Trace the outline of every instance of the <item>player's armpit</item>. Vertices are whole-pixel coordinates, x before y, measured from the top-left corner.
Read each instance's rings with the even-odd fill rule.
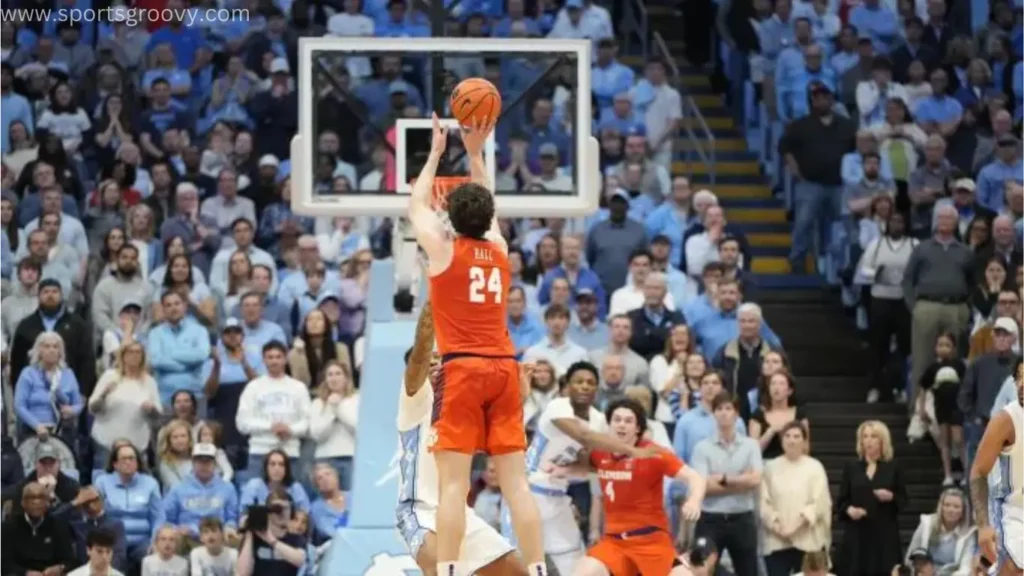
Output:
[[[404,374],[404,384],[406,393],[410,396],[415,395],[423,385],[429,373],[434,344],[434,330],[431,301],[427,299],[422,308],[417,323],[414,342]]]

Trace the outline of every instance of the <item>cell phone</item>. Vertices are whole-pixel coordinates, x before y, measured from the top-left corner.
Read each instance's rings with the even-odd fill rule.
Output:
[[[269,520],[270,508],[264,505],[252,505],[247,510],[246,529],[253,532],[262,532],[267,530],[269,525]]]

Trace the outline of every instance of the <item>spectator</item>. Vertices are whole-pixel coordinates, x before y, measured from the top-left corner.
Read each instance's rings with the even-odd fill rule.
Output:
[[[22,426],[21,433],[23,437],[37,436],[44,441],[52,435],[58,436],[71,446],[76,446],[74,428],[76,419],[83,408],[84,402],[77,378],[66,361],[65,342],[57,332],[42,332],[36,339],[30,354],[30,365],[21,371],[15,386],[14,408]]]
[[[936,207],[936,225],[933,238],[924,241],[914,249],[906,266],[902,283],[905,301],[912,317],[911,354],[912,361],[911,380],[916,384],[927,365],[932,362],[933,347],[938,335],[943,332],[962,334],[967,328],[969,320],[969,310],[966,304],[973,281],[973,258],[969,249],[955,239],[958,215],[957,210],[949,206]]]
[[[589,352],[603,347],[609,341],[609,327],[598,318],[598,310],[599,306],[596,294],[589,288],[577,289],[575,301],[576,317],[570,324],[568,335],[569,340],[580,345]]]
[[[195,185],[190,182],[182,182],[176,187],[175,202],[175,215],[168,217],[161,226],[160,237],[166,240],[176,236],[181,237],[194,263],[204,275],[209,273],[210,264],[221,244],[221,236],[218,222],[206,213],[200,213],[199,204],[199,192]]]
[[[291,342],[293,329],[291,317],[291,309],[284,306],[278,299],[271,290],[273,279],[273,273],[270,267],[257,264],[252,267],[248,284],[246,293],[258,294],[263,300],[262,312],[264,320],[277,324],[285,335],[286,341]],[[239,302],[231,308],[225,310],[230,316],[237,319],[241,319],[241,297]]]
[[[697,445],[691,462],[694,469],[706,479],[708,492],[702,504],[702,513],[695,530],[696,538],[705,537],[714,542],[719,549],[727,551],[738,576],[754,576],[757,572],[757,527],[755,515],[757,489],[761,483],[763,463],[758,444],[740,432],[737,426],[739,408],[736,399],[727,392],[720,392],[712,402],[716,431]]]
[[[760,493],[760,515],[765,531],[765,562],[768,576],[787,576],[800,568],[806,555],[827,548],[831,539],[832,502],[829,490],[829,483],[825,469],[819,461],[807,455],[808,449],[806,425],[796,421],[792,421],[781,427],[778,434],[781,438],[782,455],[765,463]]]
[[[1000,110],[991,116],[992,133],[990,137],[979,137],[972,164],[972,173],[978,173],[985,166],[995,161],[999,140],[1004,139],[1008,136],[1012,138],[1013,116],[1006,110]]]
[[[592,270],[582,266],[580,241],[576,238],[567,236],[562,238],[561,249],[561,264],[545,274],[538,293],[538,300],[540,304],[547,304],[550,300],[551,284],[557,278],[564,278],[569,281],[570,289],[573,297],[578,290],[589,287],[598,296],[599,308],[599,316],[603,318],[606,313],[604,302],[607,301],[607,296],[599,276]]]
[[[963,415],[967,460],[965,469],[969,469],[985,428],[987,426],[994,402],[1004,381],[1010,374],[1017,356],[1013,351],[1014,344],[1020,341],[1020,330],[1016,321],[1010,318],[1003,317],[996,320],[993,326],[993,351],[978,357],[968,366],[958,397],[958,405]]]
[[[348,505],[345,493],[341,490],[337,470],[328,464],[322,463],[315,466],[313,472],[313,480],[320,497],[310,505],[310,516],[313,526],[313,538],[314,544],[318,545],[332,539],[338,528],[346,526],[348,521]]]
[[[234,474],[234,468],[227,456],[227,454],[224,449],[223,433],[223,429],[219,422],[205,420],[198,423],[194,428],[194,433],[197,444],[208,444],[216,447],[215,465],[215,469],[218,476],[228,483],[231,484]]]
[[[168,491],[163,504],[167,522],[175,527],[181,536],[188,539],[188,548],[193,548],[198,542],[200,535],[200,524],[203,519],[209,517],[217,518],[225,527],[227,540],[237,542],[237,530],[239,511],[239,501],[233,485],[221,478],[216,472],[216,447],[211,444],[199,443],[194,448],[191,454],[191,471],[178,483]]]
[[[73,536],[69,525],[57,519],[49,509],[50,498],[47,490],[42,484],[33,481],[25,485],[20,496],[23,513],[13,514],[4,521],[2,527],[2,538],[5,550],[2,558],[3,574],[24,574],[32,572],[47,573],[60,573],[76,564]]]
[[[508,329],[517,352],[517,356],[521,356],[527,349],[541,341],[544,337],[544,329],[540,321],[532,314],[527,309],[526,294],[523,286],[512,286],[509,290],[507,298],[508,320]]]
[[[671,192],[662,204],[656,208],[645,220],[646,231],[653,244],[656,239],[664,238],[669,243],[671,250],[668,261],[675,262],[681,262],[683,257],[683,249],[682,236],[689,225],[693,223],[695,215],[692,203],[692,191],[689,179],[682,176],[676,176],[672,181]]]
[[[159,478],[166,495],[192,473],[194,446],[191,424],[183,420],[173,420],[160,431],[160,441],[157,449]]]
[[[91,435],[93,442],[93,460],[95,468],[102,469],[110,459],[110,450],[116,440],[127,439],[142,452],[150,447],[151,431],[163,412],[156,382],[148,372],[145,349],[141,343],[130,340],[118,350],[115,365],[103,373],[88,404],[89,411],[93,416]]]
[[[225,524],[218,518],[214,516],[208,516],[199,521],[199,533],[201,546],[194,548],[190,553],[191,575],[197,575],[208,574],[221,576],[233,574],[237,563],[238,551],[226,545]]]
[[[858,275],[870,282],[870,315],[869,326],[875,361],[872,382],[890,384],[881,389],[893,392],[895,398],[905,397],[903,382],[906,362],[911,350],[911,317],[905,302],[903,283],[907,266],[918,243],[916,239],[907,237],[905,217],[898,211],[890,215],[883,235],[875,238],[866,246],[858,264]],[[868,393],[868,403],[878,402],[880,394],[877,383]],[[896,352],[894,356],[891,344],[894,336],[896,340]]]
[[[50,214],[43,217],[47,228],[29,232],[27,239],[27,256],[33,257],[41,263],[43,279],[54,280],[59,283],[62,291],[70,295],[69,302],[76,306],[81,302],[82,296],[80,290],[72,288],[76,281],[76,275],[78,256],[73,248],[59,244],[57,236],[52,233],[59,224],[61,218],[60,214]]]
[[[865,421],[857,429],[857,460],[847,463],[843,470],[836,510],[840,521],[844,522],[844,535],[840,550],[838,566],[843,566],[842,573],[853,576],[884,574],[901,561],[898,512],[907,505],[906,487],[899,468],[893,460],[893,449],[888,428],[881,421]]]
[[[132,244],[125,244],[117,251],[116,270],[115,274],[109,275],[98,282],[91,299],[92,317],[95,335],[102,336],[105,331],[115,329],[118,323],[117,316],[126,302],[132,302],[146,307],[150,307],[150,287],[145,278],[140,272],[137,248]]]
[[[61,470],[60,453],[53,444],[46,442],[40,442],[37,446],[33,455],[34,469],[23,478],[21,482],[4,490],[3,497],[4,502],[11,504],[10,516],[23,517],[22,500],[21,495],[26,486],[33,483],[39,483],[46,487],[48,495],[48,501],[52,507],[54,514],[60,516],[70,507],[76,507],[81,490],[78,481]]]
[[[176,555],[176,551],[182,546],[182,536],[170,525],[159,528],[154,539],[153,552],[144,558],[141,568],[141,576],[189,576],[189,562],[183,557]]]
[[[566,337],[570,320],[569,309],[557,303],[551,305],[545,310],[544,318],[547,329],[547,334],[541,341],[527,349],[524,355],[524,359],[529,360],[545,359],[554,366],[559,375],[565,373],[571,365],[587,358],[587,351],[580,346],[570,341]]]
[[[886,56],[878,56],[873,61],[871,71],[871,80],[858,83],[856,90],[856,102],[862,128],[872,129],[884,124],[886,113],[887,103],[894,101],[906,101],[908,97],[904,88],[901,84],[893,82],[893,64]]]
[[[993,211],[1003,210],[1004,205],[1004,191],[1005,181],[1012,180],[1024,184],[1024,165],[1020,158],[1020,144],[1016,138],[1011,135],[1002,136],[996,143],[997,147],[994,160],[982,168],[978,175],[977,181],[978,187],[978,201],[987,208]]]
[[[1014,233],[1014,223],[1011,217],[1005,214],[1000,214],[991,221],[992,237],[991,243],[978,251],[978,262],[986,262],[992,258],[998,258],[1008,269],[1014,266],[1018,266],[1024,259],[1020,246],[1020,238]]]
[[[670,399],[675,395],[678,402],[680,394],[688,398],[683,401],[688,403],[689,392],[686,366],[689,358],[694,352],[695,342],[687,325],[679,324],[671,328],[662,351],[650,360],[650,387],[658,396],[657,408],[652,419],[674,428],[677,417],[673,413]]]
[[[7,342],[12,342],[15,335],[15,331],[21,321],[37,311],[39,300],[38,293],[41,275],[41,266],[38,260],[31,258],[25,258],[18,263],[16,269],[16,280],[10,283],[14,285],[9,295],[3,298],[3,308],[4,312],[2,316],[3,334]]]
[[[839,218],[840,166],[843,156],[853,147],[855,127],[851,121],[833,113],[833,92],[825,84],[819,82],[810,84],[811,115],[790,123],[779,145],[779,153],[784,159],[788,171],[795,179],[795,210],[792,251],[789,257],[793,271],[805,270],[804,257],[814,247],[812,234],[816,225],[819,253],[827,244],[827,233],[832,223]]]
[[[884,116],[872,130],[876,139],[879,143],[879,151],[883,165],[889,166],[892,178],[896,182],[901,199],[906,192],[911,173],[919,166],[919,150],[923,149],[927,141],[927,136],[913,121],[905,97],[901,99],[889,99],[884,104]]]
[[[756,304],[749,303],[741,305],[742,295],[738,283],[734,280],[723,280],[718,283],[716,290],[718,309],[703,315],[693,328],[705,357],[714,359],[729,342],[743,333],[746,341],[752,341],[753,336],[742,328],[752,331],[755,327],[759,335],[767,341],[768,345],[777,348],[781,348],[781,341],[764,321]],[[740,321],[741,309],[747,319]],[[748,317],[748,313],[754,315]]]
[[[972,361],[985,354],[995,350],[994,325],[997,320],[1005,317],[1017,322],[1021,317],[1021,299],[1017,289],[1011,288],[1003,288],[998,291],[994,309],[990,315],[990,319],[983,324],[972,335],[970,341],[970,351],[967,358]],[[1016,352],[1020,352],[1019,343],[1015,342],[1011,348]]]
[[[278,324],[272,321],[266,320],[263,307],[263,297],[260,293],[250,292],[243,295],[239,303],[239,308],[241,319],[241,326],[248,345],[261,350],[268,344],[275,342],[285,345],[284,329]],[[325,342],[331,340],[325,333],[324,338]]]
[[[89,230],[87,238],[90,246],[101,245],[102,240],[113,227],[122,228],[125,224],[125,208],[127,192],[123,193],[117,180],[109,179],[100,183],[96,190],[87,199],[89,206],[83,218],[85,224]],[[136,196],[128,198],[137,202],[142,200]]]
[[[163,277],[162,286],[158,293],[163,294],[173,291],[178,293],[183,298],[188,317],[206,326],[215,325],[217,318],[216,302],[209,287],[195,277],[195,269],[192,265],[190,256],[183,254],[177,254],[168,257],[167,272]],[[154,302],[152,310],[152,317],[155,322],[163,322],[165,318],[162,302]]]
[[[972,291],[970,298],[971,313],[973,318],[972,327],[972,332],[982,329],[982,325],[994,320],[993,314],[997,303],[999,294],[1007,284],[1008,276],[1006,263],[999,256],[986,260],[980,268],[979,281],[977,286]]]
[[[674,325],[687,323],[680,311],[669,309],[666,305],[667,283],[665,274],[655,271],[647,276],[644,286],[644,302],[643,307],[635,309],[628,314],[633,329],[629,343],[630,348],[644,358],[648,360],[663,350],[669,333]]]
[[[626,389],[624,385],[624,377],[625,371],[623,358],[613,355],[607,355],[604,359],[600,369],[600,385],[594,405],[599,411],[603,411],[613,402],[623,397]]]
[[[301,382],[285,375],[285,348],[280,342],[271,342],[263,346],[262,352],[267,374],[249,382],[242,393],[236,415],[236,426],[241,433],[249,436],[249,457],[244,479],[240,478],[242,482],[259,474],[261,470],[266,473],[268,455],[279,448],[291,459],[298,458],[301,438],[305,436],[309,426],[310,400],[308,387]]]
[[[254,223],[244,217],[240,217],[231,224],[230,229],[234,246],[222,246],[212,261],[210,276],[210,288],[225,294],[230,293],[231,280],[233,275],[231,271],[234,255],[240,252],[247,256],[249,263],[253,266],[262,265],[276,273],[276,268],[273,257],[267,252],[253,245],[254,233]],[[276,275],[272,275],[271,291],[276,290]]]
[[[644,292],[644,285],[651,271],[653,258],[647,250],[639,250],[631,255],[629,263],[629,283],[614,291],[611,297],[611,303],[609,307],[609,314],[613,315],[626,314],[643,306],[645,301]],[[665,308],[672,310],[676,309],[671,293],[666,293],[664,301]]]
[[[644,434],[644,438],[671,451],[672,445],[671,438],[664,424],[651,418],[654,398],[654,392],[650,388],[644,387],[632,387],[625,390],[623,396],[627,399],[637,402],[644,410],[644,413],[648,423],[648,427]]]
[[[911,206],[911,217],[910,228],[912,235],[918,238],[928,237],[932,228],[933,210],[938,200],[945,197],[947,193],[947,181],[952,178],[952,166],[945,158],[946,142],[940,135],[932,134],[927,139],[924,145],[924,162],[911,173],[908,183],[908,194]]]
[[[148,278],[151,284],[157,289],[168,286],[166,278],[170,269],[170,261],[177,256],[189,257],[188,249],[183,238],[179,236],[172,236],[165,240],[163,246],[163,263],[153,270]],[[187,282],[190,290],[196,284],[206,284],[206,275],[193,264],[189,266],[190,276],[181,273],[177,274],[178,279],[171,282],[170,285]]]
[[[147,352],[164,406],[168,407],[171,396],[179,390],[188,390],[196,396],[199,403],[197,410],[201,418],[206,415],[206,404],[200,376],[203,364],[210,354],[210,344],[208,332],[194,318],[185,315],[186,309],[185,300],[178,291],[163,293],[160,301],[163,311],[164,321],[156,326],[149,332],[147,340]]]
[[[118,253],[125,244],[125,233],[122,227],[113,227],[97,242],[91,244],[99,246],[98,252],[94,250],[89,257],[86,279],[85,294],[94,295],[96,285],[103,279],[116,274]]]
[[[329,464],[337,470],[342,491],[350,491],[353,472],[353,456],[355,452],[356,433],[358,426],[358,416],[359,396],[353,385],[349,369],[336,360],[329,360],[325,365],[322,378],[316,389],[310,412],[310,436],[316,443],[315,458],[317,462]]]
[[[220,341],[211,350],[211,357],[204,363],[202,380],[209,402],[209,407],[215,415],[227,415],[222,419],[224,447],[234,467],[244,467],[246,462],[243,456],[245,440],[230,415],[236,414],[241,395],[247,383],[257,378],[265,372],[260,352],[246,344],[241,324],[236,318],[228,318],[224,324]]]
[[[943,198],[935,204],[936,210],[932,211],[933,216],[932,231],[935,227],[938,219],[938,206],[949,205],[955,207],[962,215],[956,229],[957,238],[968,238],[965,242],[975,252],[983,250],[987,245],[990,239],[991,233],[990,228],[997,214],[978,203],[975,194],[976,187],[974,181],[968,178],[962,178],[952,182],[952,198]],[[985,234],[982,238],[972,238],[970,233],[976,221],[983,225]]]
[[[934,68],[939,60],[939,55],[932,46],[923,44],[924,29],[925,25],[923,20],[916,16],[905,19],[903,34],[903,42],[891,52],[893,77],[896,82],[905,83],[908,79],[908,70],[914,61],[920,62],[928,69]]]
[[[809,423],[804,407],[794,398],[795,388],[792,375],[784,369],[763,378],[763,388],[758,395],[758,405],[753,411],[748,427],[750,437],[758,441],[765,460],[770,460],[783,455],[784,449],[783,431],[789,423],[795,422],[801,425],[805,442],[809,452],[809,438],[810,434]]]
[[[536,427],[538,418],[543,412],[549,402],[559,396],[561,392],[554,368],[548,360],[538,359],[535,363],[534,371],[530,384],[530,390],[524,402],[524,419],[528,433],[532,433]]]
[[[119,520],[124,524],[128,560],[131,566],[138,567],[144,558],[157,531],[164,523],[165,517],[158,483],[153,477],[145,473],[142,452],[133,445],[126,442],[110,452],[110,459],[103,474],[94,479],[94,487],[104,501],[106,513],[113,519]]]
[[[86,563],[90,561],[93,554],[88,544],[90,535],[98,531],[108,532],[113,537],[109,547],[110,558],[106,558],[118,572],[127,570],[126,542],[125,527],[122,521],[106,514],[104,498],[92,487],[86,487],[81,490],[87,495],[81,495],[76,499],[80,504],[77,510],[72,511],[70,520],[78,558],[78,563]]]
[[[955,335],[947,333],[939,335],[935,345],[935,362],[926,369],[919,384],[921,390],[932,393],[934,405],[934,416],[939,428],[938,444],[944,475],[943,485],[953,485],[953,462],[960,464],[959,468],[963,471],[963,416],[957,405],[960,386],[966,371],[966,364],[959,358]],[[922,413],[925,400],[922,393],[915,403],[917,413]]]
[[[914,556],[921,550],[925,551],[935,565],[938,571],[958,573],[962,570],[969,570],[973,558],[977,551],[976,534],[977,530],[972,524],[965,496],[960,488],[945,488],[938,499],[936,510],[933,514],[922,514],[910,542],[906,561],[909,563],[915,560]]]
[[[138,249],[140,266],[144,277],[148,279],[153,272],[163,261],[163,244],[155,236],[156,226],[156,217],[153,210],[148,203],[159,197],[157,195],[160,188],[156,188],[152,196],[146,200],[146,204],[136,205],[129,209],[126,219],[127,240]],[[162,164],[158,164],[161,168],[153,167],[153,174],[155,181],[155,186],[162,185],[166,173],[166,182],[170,184],[170,168]],[[161,213],[167,213],[162,209]]]
[[[963,108],[957,100],[948,95],[947,89],[949,84],[948,76],[945,70],[940,68],[931,72],[930,81],[932,88],[932,95],[922,100],[914,111],[914,116],[917,122],[927,134],[938,134],[945,138],[951,137],[958,129],[963,118]]]
[[[70,572],[68,576],[123,576],[123,568],[118,569],[116,562],[117,558],[116,551],[118,544],[116,533],[108,529],[100,529],[90,530],[81,543],[84,552],[88,558],[87,563]]]
[[[588,231],[586,249],[587,263],[600,279],[602,294],[612,292],[617,288],[624,285],[630,257],[635,252],[646,248],[647,243],[646,232],[643,225],[627,217],[629,202],[628,193],[621,191],[613,194],[608,200],[609,218],[596,224]],[[541,296],[542,304],[545,299]]]
[[[761,308],[755,303],[745,303],[736,308],[737,337],[726,341],[712,357],[711,365],[726,374],[733,392],[739,398],[741,418],[748,419],[754,408],[748,400],[749,393],[757,388],[757,381],[762,371],[761,364],[765,356],[774,350],[767,337],[763,337],[765,330]],[[725,286],[727,303],[730,299],[729,294],[734,283],[727,281],[719,287]],[[707,326],[706,321],[701,326]]]
[[[351,374],[351,360],[348,348],[344,343],[337,342],[328,319],[321,309],[313,309],[305,316],[300,333],[288,355],[288,364],[292,377],[306,384],[310,389],[314,388],[322,377],[328,364],[333,361],[338,363]]]
[[[220,248],[231,249],[235,247],[234,232],[234,224],[239,220],[249,221],[250,226],[255,226],[256,220],[255,205],[251,199],[238,195],[238,176],[231,168],[226,168],[218,173],[217,184],[217,195],[203,200],[200,210],[200,214],[212,222],[216,222],[219,233],[223,239]]]
[[[270,512],[267,530],[258,532],[247,531],[240,551],[235,573],[239,576],[250,576],[273,573],[283,576],[296,576],[306,561],[306,542],[303,536],[287,532],[288,521],[291,517],[293,504],[288,493],[280,490],[276,490],[266,499]]]

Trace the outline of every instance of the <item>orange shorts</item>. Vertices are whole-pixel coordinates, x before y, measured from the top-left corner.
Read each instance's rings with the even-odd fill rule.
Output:
[[[668,533],[661,531],[626,539],[620,539],[604,536],[598,543],[588,550],[587,555],[601,562],[613,576],[622,576],[654,575],[661,576],[668,575],[677,561],[674,545]]]
[[[433,433],[430,451],[448,451],[471,454],[481,450],[493,456],[526,450],[526,440],[519,386],[519,366],[514,358],[495,358],[461,355],[443,360],[440,375],[435,385],[432,419]]]

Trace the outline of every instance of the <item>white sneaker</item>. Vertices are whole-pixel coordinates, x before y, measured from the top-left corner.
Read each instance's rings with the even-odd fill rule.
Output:
[[[869,391],[867,398],[867,403],[872,404],[877,403],[879,399],[880,395],[878,390],[872,387]]]

